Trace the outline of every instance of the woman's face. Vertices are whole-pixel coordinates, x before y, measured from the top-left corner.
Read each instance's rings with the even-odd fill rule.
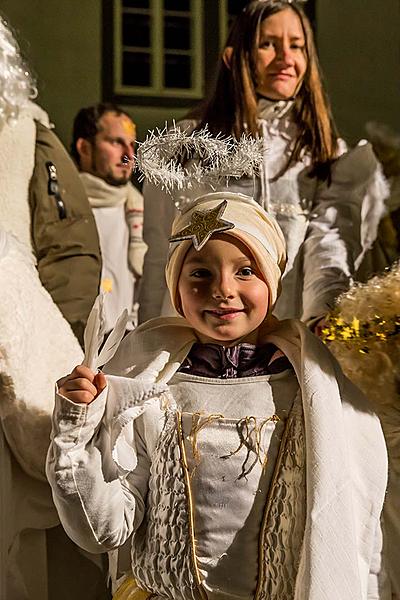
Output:
[[[269,289],[261,275],[248,248],[234,237],[221,235],[210,239],[201,250],[197,251],[192,247],[187,254],[182,269],[178,284],[178,293],[183,314],[197,333],[200,341],[231,345],[242,338],[252,339],[256,337],[257,329],[267,316],[269,305]]]
[[[305,38],[300,18],[294,10],[287,8],[261,21],[256,61],[256,87],[258,94],[274,100],[284,100],[293,97],[300,88],[307,66],[307,61],[305,43]]]

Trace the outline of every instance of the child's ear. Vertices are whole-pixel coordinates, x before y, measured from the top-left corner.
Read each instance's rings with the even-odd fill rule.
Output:
[[[231,63],[233,51],[233,47],[229,46],[226,46],[224,50],[222,56],[223,61],[226,67],[230,70],[231,68]]]

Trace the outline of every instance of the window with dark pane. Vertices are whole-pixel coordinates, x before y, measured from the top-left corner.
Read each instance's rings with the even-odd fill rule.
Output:
[[[125,8],[142,8],[149,9],[150,1],[151,0],[123,0],[122,5]]]
[[[130,86],[150,86],[151,82],[151,62],[149,53],[139,52],[123,52],[122,67],[122,79],[123,85]]]
[[[164,20],[164,45],[165,49],[190,50],[191,46],[191,21],[190,17],[171,16],[166,12]]]
[[[142,100],[148,99],[150,103],[159,100],[167,105],[174,101],[179,101],[181,106],[189,106],[193,101],[201,98],[204,92],[204,39],[203,35],[204,19],[204,0],[103,0],[104,13],[103,30],[105,38],[109,35],[110,14],[114,20],[108,53],[104,50],[104,61],[112,67],[107,67],[106,79],[112,87],[113,101],[128,102],[130,97]],[[113,59],[108,60],[113,52]]]
[[[122,25],[122,42],[124,46],[147,48],[151,46],[150,32],[151,19],[149,14],[124,13]]]
[[[166,88],[189,89],[192,87],[191,74],[191,60],[190,56],[184,55],[166,53],[164,63],[164,84]]]
[[[190,12],[191,7],[191,3],[190,0],[164,0],[164,10],[173,11],[181,11]]]

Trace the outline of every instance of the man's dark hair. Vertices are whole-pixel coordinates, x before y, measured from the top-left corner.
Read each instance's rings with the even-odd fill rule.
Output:
[[[123,115],[127,116],[131,120],[132,120],[131,116],[117,105],[110,103],[97,103],[99,104],[80,109],[75,118],[73,124],[73,128],[71,148],[71,154],[79,167],[80,163],[80,157],[76,147],[76,143],[79,138],[83,138],[92,142],[99,131],[98,122],[105,113],[114,113],[118,116]]]

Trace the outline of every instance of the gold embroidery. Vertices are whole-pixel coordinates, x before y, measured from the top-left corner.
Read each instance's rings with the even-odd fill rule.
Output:
[[[271,483],[266,503],[259,536],[259,550],[258,581],[254,599],[257,600],[262,590],[262,587],[265,576],[265,561],[263,540],[265,535],[265,531],[271,507],[272,499],[274,491],[277,481],[282,460],[287,441],[290,423],[293,419],[293,413],[291,413],[286,422],[284,431],[282,437]]]
[[[208,597],[202,585],[202,581],[197,562],[194,517],[194,504],[190,482],[190,475],[186,452],[184,441],[182,421],[182,414],[177,410],[177,428],[181,459],[185,481],[185,490],[187,498],[188,508],[189,533],[190,537],[192,561],[195,577],[199,592],[203,600],[207,600]]]
[[[244,418],[239,421],[236,426],[240,441],[238,448],[234,451],[227,455],[221,458],[226,459],[235,455],[244,447],[247,449],[247,454],[242,465],[242,471],[238,479],[244,478],[250,473],[258,461],[264,468],[267,463],[267,452],[263,451],[261,442],[262,432],[267,423],[271,422],[275,424],[281,420],[278,415],[274,414],[274,415],[262,421],[260,425],[258,425],[256,417],[250,416]],[[255,454],[255,460],[247,467],[252,452]]]
[[[194,501],[191,486],[191,481],[194,471],[190,472],[185,445],[182,418],[182,413],[177,412],[177,428],[181,459],[184,475],[188,509],[189,532],[191,548],[192,563],[199,592],[204,600],[209,599],[202,585],[202,580],[198,565],[196,551]],[[245,417],[238,424],[242,423],[248,432],[247,436],[241,436],[241,441],[238,448],[223,459],[235,455],[244,445],[249,450],[242,467],[242,473],[239,477],[246,477],[258,460],[265,467],[268,453],[264,453],[264,457],[261,461],[261,432],[268,422],[276,423],[281,420],[279,416],[275,414],[261,422],[258,427],[256,417]],[[265,576],[264,553],[262,542],[271,505],[271,501],[288,436],[289,423],[294,418],[290,416],[286,421],[271,485],[267,500],[259,537],[259,573],[255,600],[259,593]],[[194,413],[192,417],[192,425],[190,435],[195,462],[200,460],[197,445],[197,435],[207,424],[224,417],[219,414],[210,415],[201,422],[201,413]],[[256,460],[246,472],[245,466],[252,451],[256,453]],[[248,440],[254,432],[256,444],[254,449],[250,445]],[[252,430],[247,429],[250,423],[254,424]]]
[[[195,462],[195,466],[191,474],[191,478],[194,475],[196,467],[200,462],[200,454],[198,450],[197,443],[198,435],[203,428],[214,421],[225,417],[221,414],[212,414],[207,417],[203,417],[201,413],[194,413],[192,416],[192,424],[190,433],[189,437],[191,441],[192,445],[193,458]]]

